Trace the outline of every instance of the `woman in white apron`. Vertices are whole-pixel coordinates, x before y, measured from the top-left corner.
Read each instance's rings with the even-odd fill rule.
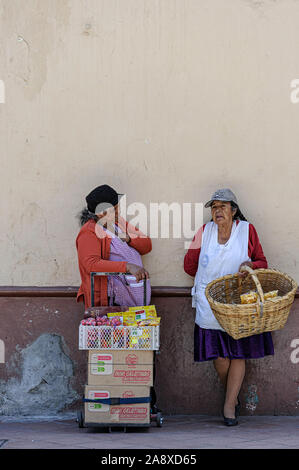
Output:
[[[213,360],[214,366],[226,391],[225,401],[223,410],[224,424],[231,426],[238,424],[237,418],[240,410],[239,392],[245,375],[245,359],[258,358],[274,354],[274,350],[271,333],[265,333],[235,340],[225,332],[216,319],[205,296],[205,289],[208,283],[215,279],[228,274],[239,272],[241,265],[248,264],[252,269],[267,268],[267,261],[265,257],[256,231],[253,225],[247,222],[239,208],[236,197],[230,189],[220,189],[215,192],[204,207],[211,207],[212,220],[199,229],[185,257],[184,262],[184,271],[195,278],[194,285],[192,291],[192,306],[196,308],[194,335],[194,360],[198,362]],[[246,272],[239,275],[246,276]]]

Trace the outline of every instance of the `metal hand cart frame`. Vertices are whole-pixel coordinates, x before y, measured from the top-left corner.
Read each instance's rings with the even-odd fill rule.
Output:
[[[146,397],[126,398],[120,398],[122,397],[114,398],[114,397],[107,399],[88,399],[83,396],[82,401],[84,403],[89,402],[113,405],[145,403],[151,403],[150,416],[150,422],[148,423],[92,423],[85,422],[84,412],[84,408],[77,411],[77,420],[79,428],[90,427],[108,428],[109,433],[112,427],[123,428],[125,433],[127,427],[137,427],[148,428],[151,426],[151,422],[156,422],[157,427],[162,427],[163,421],[163,417],[161,411],[156,407],[155,403],[151,404],[153,400],[152,395],[155,401],[155,390],[152,386],[150,396]],[[113,275],[117,276],[126,274],[127,273],[111,272],[90,272],[91,284],[91,307],[94,307],[94,282],[95,276],[109,276]],[[153,383],[155,379],[155,358],[156,354],[159,354],[159,351],[154,351],[153,368]],[[146,279],[144,279],[144,305],[146,305]],[[104,315],[110,307],[105,307],[103,315]],[[117,306],[121,311],[122,306]],[[96,307],[100,310],[103,307]]]

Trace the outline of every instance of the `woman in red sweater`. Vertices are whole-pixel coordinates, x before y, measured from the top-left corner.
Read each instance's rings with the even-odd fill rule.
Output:
[[[216,319],[209,305],[204,292],[208,283],[217,278],[238,272],[240,276],[244,276],[248,273],[240,273],[241,266],[247,263],[252,269],[267,268],[267,261],[265,257],[256,231],[253,225],[247,222],[239,208],[236,197],[230,189],[220,189],[215,192],[204,207],[211,207],[212,220],[200,228],[195,236],[189,249],[184,258],[184,271],[195,278],[192,294],[193,298],[192,306],[196,308],[196,313],[194,333],[194,360],[197,362],[213,360],[214,366],[226,391],[223,413],[225,425],[230,426],[238,424],[237,418],[240,408],[239,392],[245,375],[245,359],[258,358],[274,354],[274,350],[271,333],[269,332],[235,340],[225,332]]]
[[[151,251],[152,247],[151,239],[118,215],[118,206],[120,195],[114,189],[107,185],[101,185],[90,192],[86,198],[87,207],[80,214],[80,222],[81,228],[76,239],[79,269],[81,277],[81,285],[77,294],[77,302],[84,301],[86,309],[91,306],[90,272],[117,272],[130,274],[133,276],[126,276],[126,282],[122,279],[111,279],[107,285],[107,276],[99,276],[94,278],[94,305],[99,306],[107,306],[109,302],[119,305],[135,305],[135,300],[143,297],[137,294],[143,292],[143,280],[147,278],[148,288],[146,297],[150,298],[149,274],[144,268],[141,260],[141,256]],[[123,303],[124,299],[130,301]]]

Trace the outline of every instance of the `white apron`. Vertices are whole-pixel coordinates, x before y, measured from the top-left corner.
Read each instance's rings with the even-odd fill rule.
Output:
[[[248,256],[249,223],[245,221],[233,222],[232,230],[229,240],[224,244],[218,244],[218,225],[213,222],[207,222],[202,235],[202,242],[198,265],[198,269],[195,278],[194,285],[192,289],[192,307],[196,307],[196,316],[195,321],[201,328],[210,329],[215,329],[224,331],[216,319],[211,309],[205,294],[205,289],[208,283],[218,278],[228,274],[233,274],[237,272],[241,262],[252,261]]]

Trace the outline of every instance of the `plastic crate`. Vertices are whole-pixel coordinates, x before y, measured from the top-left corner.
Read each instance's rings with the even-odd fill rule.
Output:
[[[109,326],[101,326],[79,325],[79,350],[99,349],[116,350],[159,350],[159,326],[147,326],[143,327],[133,326],[119,326],[115,327]]]

